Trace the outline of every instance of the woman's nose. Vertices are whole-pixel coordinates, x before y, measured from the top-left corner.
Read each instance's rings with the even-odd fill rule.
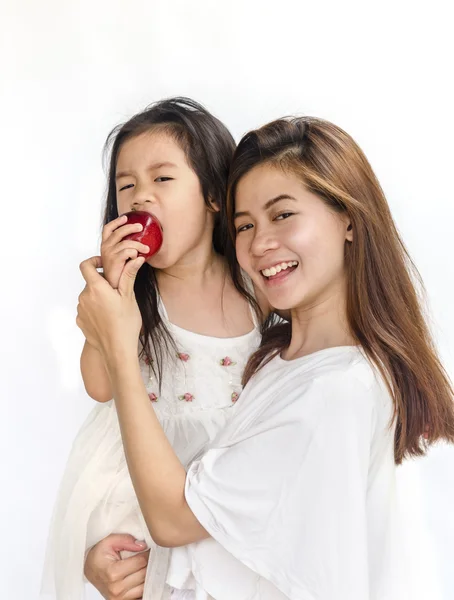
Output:
[[[279,246],[279,242],[275,236],[268,230],[264,230],[256,233],[251,245],[251,253],[256,256],[260,256],[264,255],[268,251],[277,249]]]

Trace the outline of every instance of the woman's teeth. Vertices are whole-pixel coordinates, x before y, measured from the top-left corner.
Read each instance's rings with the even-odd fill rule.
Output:
[[[265,269],[260,272],[266,277],[270,277],[275,275],[280,272],[289,268],[290,267],[295,267],[299,264],[298,263],[297,261],[289,261],[291,262],[286,262],[280,263],[268,269]]]

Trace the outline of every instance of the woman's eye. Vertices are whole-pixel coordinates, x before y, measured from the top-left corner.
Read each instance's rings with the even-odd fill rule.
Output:
[[[288,212],[284,212],[286,213],[282,213],[276,217],[275,216],[275,220],[282,220],[286,219],[294,214],[295,213]]]
[[[124,186],[119,189],[120,192],[127,189],[131,188],[135,185],[131,183],[132,184],[128,184]]]
[[[155,182],[165,182],[173,179],[171,177],[167,177],[163,176],[155,179]]]
[[[247,225],[243,225],[237,228],[237,233],[239,233],[247,230],[251,228],[252,226],[252,224],[245,224]]]

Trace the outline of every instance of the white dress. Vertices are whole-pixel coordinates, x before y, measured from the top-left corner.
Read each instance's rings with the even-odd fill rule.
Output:
[[[85,586],[83,568],[85,551],[111,533],[128,533],[140,540],[145,539],[151,549],[144,600],[160,600],[170,597],[172,590],[165,582],[170,551],[155,545],[149,535],[139,507],[128,471],[114,401],[101,404],[97,403],[78,434],[71,452],[55,506],[48,545],[41,597],[59,600],[79,600],[84,597]],[[249,357],[260,343],[260,334],[257,327],[245,335],[233,338],[217,338],[193,333],[170,323],[162,303],[160,309],[161,315],[178,348],[165,362],[161,390],[146,363],[141,365],[144,382],[160,422],[173,448],[184,466],[188,465],[225,425],[240,393],[242,372]],[[186,597],[184,593],[174,592],[171,598]]]
[[[392,399],[382,379],[357,347],[339,347],[325,350],[291,361],[276,357],[251,379],[234,409],[232,418],[203,455],[190,466],[186,484],[186,498],[193,512],[212,537],[203,541],[173,550],[167,581],[176,588],[193,589],[196,600],[212,597],[219,600],[406,600],[405,577],[400,564],[401,550],[396,506],[393,411]]]

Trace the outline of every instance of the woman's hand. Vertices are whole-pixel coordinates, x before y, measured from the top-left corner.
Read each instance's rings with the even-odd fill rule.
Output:
[[[118,288],[120,277],[128,260],[137,258],[139,252],[147,254],[149,251],[149,247],[137,241],[122,239],[127,235],[141,231],[144,227],[139,223],[131,224],[127,224],[127,217],[123,215],[105,225],[102,232],[101,255],[104,277],[114,289]]]
[[[95,545],[87,554],[84,571],[87,579],[101,594],[107,600],[137,600],[142,598],[146,573],[149,557],[149,552],[142,552],[146,546],[143,542],[136,542],[132,536],[120,534],[112,534]],[[127,559],[121,559],[120,551],[141,552]]]
[[[140,257],[127,262],[120,277],[117,289],[113,289],[103,276],[96,270],[102,266],[101,256],[89,258],[80,264],[80,269],[87,284],[79,297],[78,312],[76,322],[84,334],[88,342],[102,354],[107,364],[114,355],[129,353],[137,354],[138,340],[142,323],[141,317],[134,293],[134,282],[138,271],[144,262],[144,258]]]

